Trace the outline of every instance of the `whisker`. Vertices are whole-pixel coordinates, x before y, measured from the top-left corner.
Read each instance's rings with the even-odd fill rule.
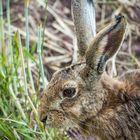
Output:
[[[78,127],[82,130],[87,133],[89,133],[89,131],[84,128],[83,128],[79,125],[79,121],[75,119],[74,121],[74,118],[73,118],[69,120],[71,120],[71,121],[77,125],[78,125]]]
[[[75,122],[80,128],[85,129],[83,128],[78,124],[80,124],[86,126],[90,128],[101,130],[105,130],[103,129],[102,129],[89,123],[83,122],[83,120],[81,120],[75,116],[75,115],[70,112],[69,113],[68,112],[66,116],[68,116],[67,118],[71,120],[71,118],[69,116],[71,116],[74,123]],[[87,131],[87,130],[86,129],[86,131]]]
[[[65,116],[71,121],[71,122],[75,124],[82,130],[88,134],[89,134],[91,133],[87,130],[83,128],[79,125],[79,123],[78,119],[73,118],[75,117],[70,118],[66,116],[70,116],[68,115]]]
[[[90,131],[87,130],[79,125],[79,121],[75,119],[75,120],[72,120],[73,122],[76,123],[80,129],[87,133],[87,134],[92,135],[90,134]],[[78,124],[76,122],[78,122]],[[75,121],[77,121],[75,122]]]

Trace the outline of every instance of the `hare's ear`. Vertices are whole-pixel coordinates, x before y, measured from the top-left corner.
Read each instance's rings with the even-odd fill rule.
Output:
[[[109,25],[105,28],[99,32],[90,44],[86,52],[86,56],[85,54],[86,60],[86,65],[92,69],[96,70],[100,75],[103,71],[106,63],[112,56],[116,54],[116,53],[119,49],[124,37],[126,26],[126,22],[124,18],[125,17],[118,15],[120,16],[116,16],[115,21],[114,21]]]

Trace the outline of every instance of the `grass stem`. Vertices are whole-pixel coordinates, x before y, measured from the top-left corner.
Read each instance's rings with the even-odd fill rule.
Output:
[[[47,84],[48,84],[48,82],[45,78],[44,69],[42,58],[42,27],[41,24],[38,28],[38,41],[37,50],[39,57],[39,67],[42,81],[43,85],[43,89],[45,89]]]
[[[29,8],[28,10],[29,6],[29,0],[24,0],[25,4],[25,17],[26,21],[25,19],[26,34],[26,43],[25,41],[26,45],[26,48],[28,52],[30,52],[29,45],[29,17],[28,16],[29,12]],[[32,75],[30,65],[30,61],[31,60],[27,59],[27,66],[29,77],[30,80],[33,93],[35,94],[35,89]]]
[[[25,96],[26,96],[31,108],[32,108],[33,112],[34,112],[36,121],[37,121],[38,125],[41,129],[42,130],[43,129],[41,124],[38,118],[38,113],[29,95],[28,90],[27,78],[26,77],[25,66],[24,62],[23,49],[21,42],[21,39],[19,33],[18,34],[19,47],[19,51],[21,58],[22,72],[23,73],[24,85]]]
[[[6,49],[4,41],[4,24],[3,13],[3,9],[2,4],[3,6],[2,0],[0,0],[0,50],[1,54],[3,57],[3,63],[6,62]]]
[[[7,45],[9,48],[9,55],[10,55],[9,59],[9,63],[12,64],[13,62],[13,49],[11,35],[11,30],[10,23],[11,25],[10,16],[10,0],[7,0],[6,4],[7,4],[6,8],[7,6],[7,15],[8,29],[8,45]]]
[[[27,120],[26,117],[26,116],[23,110],[19,101],[15,95],[14,91],[13,90],[12,85],[9,85],[9,90],[15,102],[16,106],[19,110],[23,119],[26,120]]]

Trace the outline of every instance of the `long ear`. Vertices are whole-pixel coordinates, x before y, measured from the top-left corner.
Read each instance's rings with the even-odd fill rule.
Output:
[[[96,23],[95,18],[96,20],[95,11],[95,1],[97,0],[72,0],[72,2],[71,6],[73,19],[75,27],[77,39],[78,45],[79,55],[81,59],[85,54],[85,52],[89,44],[95,36],[96,32]]]
[[[90,44],[86,52],[86,65],[92,69],[96,70],[100,75],[103,71],[106,63],[112,56],[116,54],[119,49],[124,37],[125,32],[126,28],[126,22],[123,16],[119,15],[117,16],[116,16],[115,20],[105,28],[99,32]]]

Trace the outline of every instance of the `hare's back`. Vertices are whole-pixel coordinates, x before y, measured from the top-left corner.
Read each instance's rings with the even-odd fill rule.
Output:
[[[126,84],[126,90],[130,92],[128,93],[131,94],[132,96],[132,94],[140,96],[140,69],[136,70],[133,70],[129,71],[124,74],[119,78],[120,80],[125,82]]]

